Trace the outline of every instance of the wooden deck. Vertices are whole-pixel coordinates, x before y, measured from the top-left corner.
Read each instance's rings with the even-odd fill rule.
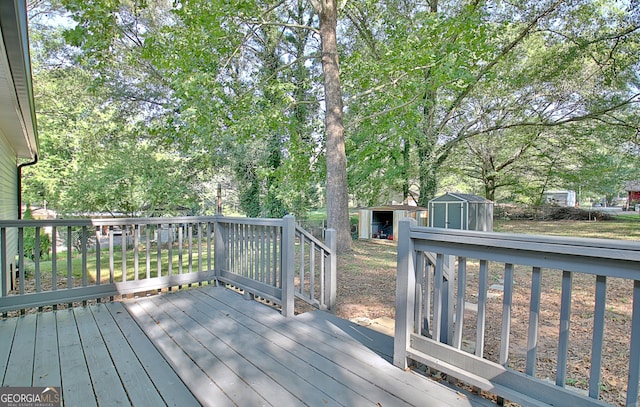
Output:
[[[209,286],[145,298],[35,314],[0,320],[0,376],[2,386],[61,386],[64,406],[119,405],[152,406],[302,406],[464,406],[489,405],[486,400],[471,398],[410,371],[403,371],[392,365],[393,338],[319,311],[284,318],[278,311],[224,288]]]

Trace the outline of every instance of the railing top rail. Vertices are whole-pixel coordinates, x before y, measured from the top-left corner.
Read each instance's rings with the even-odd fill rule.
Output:
[[[296,232],[299,233],[309,240],[314,242],[319,248],[328,253],[331,253],[331,249],[321,241],[315,237],[310,233],[297,224],[296,227]]]
[[[0,220],[0,228],[24,227],[69,226],[124,226],[144,224],[154,225],[169,224],[195,223],[219,222],[224,223],[247,224],[263,226],[282,226],[282,219],[252,218],[229,217],[217,216],[185,216],[183,217],[123,218],[95,218],[51,219],[5,220]]]
[[[248,224],[252,225],[263,226],[283,226],[284,223],[283,218],[254,218],[232,217],[219,216],[215,217],[215,221],[222,223]]]
[[[619,240],[536,235],[456,230],[415,226],[411,228],[411,238],[450,243],[456,245],[477,246],[516,249],[539,252],[605,258],[619,260],[640,261],[640,242]]]

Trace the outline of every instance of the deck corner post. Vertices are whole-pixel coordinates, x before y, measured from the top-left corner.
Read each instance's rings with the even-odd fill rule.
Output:
[[[416,225],[415,219],[405,218],[399,221],[398,230],[397,269],[396,300],[396,313],[394,343],[394,354],[393,361],[394,365],[402,369],[408,368],[407,351],[410,345],[410,335],[414,332],[415,290],[416,279],[415,272],[415,257],[414,243],[410,235],[411,228]]]
[[[325,283],[324,302],[327,306],[328,310],[335,313],[336,310],[337,296],[337,230],[330,228],[325,231],[325,242],[330,251],[329,258],[325,265]]]
[[[227,258],[228,250],[227,246],[228,238],[228,233],[226,225],[221,221],[224,216],[216,214],[214,224],[214,267],[216,282],[217,286],[222,271],[227,263]]]
[[[281,269],[282,299],[282,316],[289,317],[294,315],[294,301],[295,295],[294,288],[295,266],[295,217],[292,215],[286,215],[283,219],[282,230]]]

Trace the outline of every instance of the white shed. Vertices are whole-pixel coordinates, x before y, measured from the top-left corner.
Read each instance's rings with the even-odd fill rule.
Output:
[[[410,217],[416,219],[418,225],[425,226],[427,218],[427,212],[426,208],[409,205],[389,205],[383,206],[359,209],[359,231],[358,238],[363,239],[377,238],[395,240],[399,220],[406,217]]]

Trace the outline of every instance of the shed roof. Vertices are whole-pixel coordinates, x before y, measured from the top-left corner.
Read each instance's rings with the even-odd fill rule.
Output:
[[[453,200],[458,201],[462,201],[478,203],[492,203],[492,201],[480,196],[472,194],[456,193],[446,193],[442,195],[431,200],[436,202],[443,201],[449,201]]]
[[[394,211],[398,210],[415,211],[427,211],[427,208],[411,205],[385,205],[381,206],[372,207],[364,208],[360,208],[375,211]]]
[[[637,181],[627,181],[625,187],[625,191],[632,192],[640,191],[640,180],[635,180]]]

